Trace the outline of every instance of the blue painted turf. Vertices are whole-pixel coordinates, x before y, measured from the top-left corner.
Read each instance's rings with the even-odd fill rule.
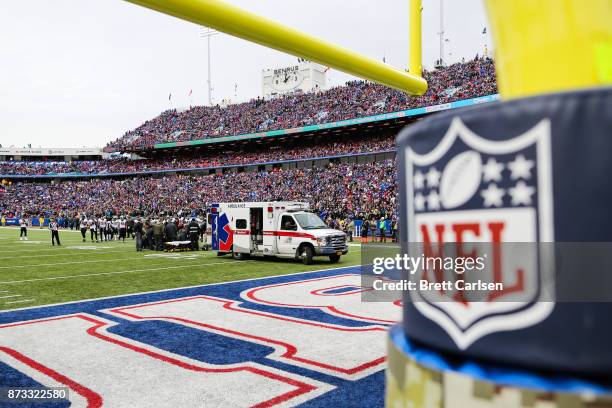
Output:
[[[252,287],[348,273],[360,273],[359,266],[339,269],[285,276],[210,285],[145,294],[141,294],[61,305],[5,312],[0,313],[0,324],[58,316],[81,312],[93,314],[119,323],[109,329],[109,332],[196,360],[216,364],[231,364],[245,362],[253,362],[312,378],[335,386],[335,389],[304,404],[303,407],[344,407],[351,406],[380,407],[384,405],[384,373],[379,372],[357,381],[350,381],[272,360],[266,357],[274,350],[269,347],[223,336],[165,321],[130,322],[98,311],[100,310],[148,302],[153,302],[198,295],[208,295],[242,302],[241,307],[275,313],[281,315],[353,327],[365,326],[369,324],[330,315],[319,310],[276,307],[250,303],[239,297],[241,292]],[[31,379],[6,365],[0,363],[0,387],[13,386],[40,386]],[[67,402],[62,403],[36,404],[35,407],[58,408],[67,406]],[[356,288],[339,288],[337,293],[341,293]],[[15,407],[16,405],[3,405],[0,401],[0,407]],[[336,293],[331,289],[328,293]]]

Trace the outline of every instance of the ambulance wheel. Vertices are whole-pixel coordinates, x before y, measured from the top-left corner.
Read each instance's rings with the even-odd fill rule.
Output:
[[[341,256],[340,255],[332,254],[334,255],[330,255],[329,258],[331,263],[338,263],[340,259]]]
[[[241,260],[239,261],[245,260],[248,258],[248,254],[242,253],[238,253],[232,252],[232,255],[235,260]]]
[[[302,255],[301,253],[303,264],[306,265],[310,265],[313,263],[314,251],[312,247],[310,246],[304,246],[302,250]]]

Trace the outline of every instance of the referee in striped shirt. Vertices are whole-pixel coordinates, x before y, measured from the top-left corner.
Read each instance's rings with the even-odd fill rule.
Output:
[[[49,225],[49,229],[51,230],[52,244],[54,247],[55,245],[55,241],[57,241],[57,245],[61,247],[59,236],[58,228],[58,224],[55,218],[52,218]]]

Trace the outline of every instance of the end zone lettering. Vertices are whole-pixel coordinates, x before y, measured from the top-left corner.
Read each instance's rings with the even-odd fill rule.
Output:
[[[329,406],[339,399],[354,407],[357,401],[368,401],[368,406],[382,406],[386,349],[384,340],[388,327],[398,321],[402,310],[399,304],[387,303],[365,305],[359,301],[362,290],[358,266],[324,271],[192,287],[0,313],[0,406],[5,406],[2,395],[14,398],[40,398],[54,396],[52,390],[66,389],[59,403],[74,406],[135,406],[124,401],[145,401],[147,406],[226,406],[296,406],[308,402],[310,406]],[[35,382],[42,391],[37,394],[30,392]],[[218,350],[231,348],[233,352],[220,354]],[[9,381],[14,377],[18,379],[19,388]],[[171,393],[168,389],[180,389],[181,393]],[[164,384],[159,387],[150,387],[156,383]],[[124,381],[117,381],[118,372]]]

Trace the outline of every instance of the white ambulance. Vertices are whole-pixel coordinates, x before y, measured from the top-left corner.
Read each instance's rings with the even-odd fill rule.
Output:
[[[212,205],[209,214],[209,223],[212,228],[212,249],[218,251],[218,255],[231,254],[237,259],[245,259],[250,256],[269,256],[300,259],[306,264],[311,264],[315,256],[327,256],[333,264],[338,262],[341,256],[348,253],[347,237],[344,232],[330,228],[315,214],[309,211],[309,204],[297,202],[250,202],[248,203],[221,203]]]

